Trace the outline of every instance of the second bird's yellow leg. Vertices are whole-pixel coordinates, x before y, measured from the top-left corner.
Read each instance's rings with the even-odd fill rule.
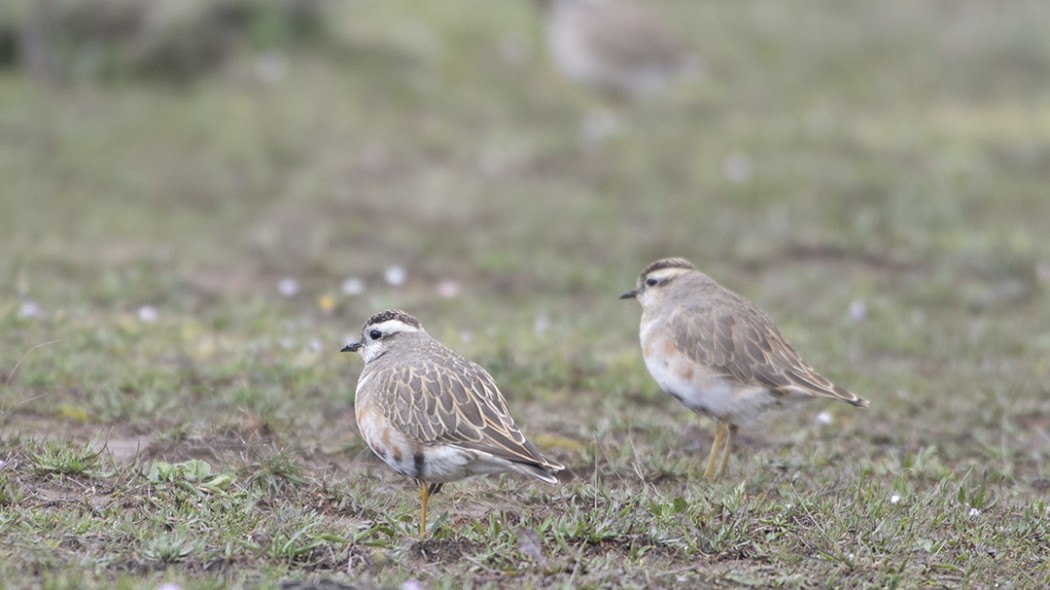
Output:
[[[722,456],[721,465],[717,476],[722,477],[726,472],[729,459],[734,447],[736,435],[739,427],[733,423],[727,426],[728,434],[724,442],[724,448],[722,452]]]
[[[709,456],[707,467],[704,473],[704,477],[709,479],[715,476],[715,469],[721,450],[726,438],[728,427],[727,423],[718,420],[717,424],[716,433]]]

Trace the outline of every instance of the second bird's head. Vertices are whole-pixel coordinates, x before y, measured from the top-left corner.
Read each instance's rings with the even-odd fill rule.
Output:
[[[403,335],[424,332],[420,323],[416,318],[401,310],[387,310],[374,315],[365,322],[359,340],[348,344],[342,348],[340,352],[357,352],[361,354],[364,361],[368,363],[386,353]]]
[[[643,308],[647,308],[663,299],[668,291],[664,288],[681,275],[696,272],[695,266],[687,260],[680,258],[665,258],[651,263],[642,271],[637,280],[636,288],[622,294],[619,299],[636,299]]]

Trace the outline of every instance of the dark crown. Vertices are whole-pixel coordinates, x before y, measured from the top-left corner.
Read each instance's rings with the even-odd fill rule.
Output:
[[[414,327],[422,329],[420,322],[414,317],[403,311],[395,309],[391,309],[377,313],[371,317],[365,322],[364,327],[378,324],[392,320],[397,320]]]
[[[667,258],[658,260],[650,264],[642,271],[641,275],[644,276],[655,271],[670,268],[679,268],[689,270],[696,270],[695,266],[687,260],[680,258]]]

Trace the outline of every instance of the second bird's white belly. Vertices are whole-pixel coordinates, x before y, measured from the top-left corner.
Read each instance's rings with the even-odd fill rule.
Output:
[[[654,334],[642,333],[643,356],[648,371],[660,387],[693,411],[738,425],[754,421],[766,410],[777,405],[777,399],[764,387],[747,387],[731,382],[711,368],[696,362],[678,350],[669,339]]]

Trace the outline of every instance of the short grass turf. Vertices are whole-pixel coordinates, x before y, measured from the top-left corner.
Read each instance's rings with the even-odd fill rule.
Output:
[[[250,49],[193,83],[107,81],[43,86],[12,70],[0,74],[0,578],[6,587],[143,588],[173,582],[185,588],[264,588],[320,580],[361,588],[396,588],[413,579],[427,588],[630,587],[897,587],[1044,588],[1050,585],[1050,238],[1050,13],[1042,2],[717,3],[663,2],[656,5],[705,59],[705,75],[643,105],[611,105],[560,78],[545,57],[537,14],[528,2],[392,1],[331,5],[325,41],[283,51],[284,76],[258,78],[259,55]],[[360,359],[336,352],[371,313],[395,305],[414,313],[435,336],[490,370],[531,439],[570,470],[557,488],[506,475],[451,484],[431,504],[432,536],[418,539],[415,485],[381,465],[358,438],[351,405]],[[760,303],[811,365],[873,402],[869,410],[818,403],[743,431],[727,477],[713,483],[700,478],[714,426],[661,393],[645,372],[637,342],[638,306],[617,300],[645,263],[668,254],[688,257],[711,276]],[[625,131],[598,143],[581,138],[581,120],[594,108],[617,108]],[[407,277],[396,287],[383,278],[396,265]]]

